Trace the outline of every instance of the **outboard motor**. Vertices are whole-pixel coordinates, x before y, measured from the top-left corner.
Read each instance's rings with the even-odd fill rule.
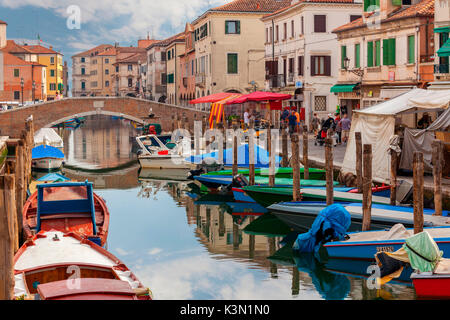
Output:
[[[241,188],[249,185],[249,183],[245,176],[239,174],[239,175],[234,176],[231,183],[228,185],[220,188],[221,193],[222,192],[227,192],[225,193],[231,192],[233,187]]]
[[[194,177],[197,176],[201,175],[201,174],[205,173],[205,171],[203,167],[198,168],[200,169],[191,170],[189,171],[187,179],[190,180],[194,180]]]

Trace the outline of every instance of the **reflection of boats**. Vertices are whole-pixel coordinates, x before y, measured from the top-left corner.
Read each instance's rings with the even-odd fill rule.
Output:
[[[47,145],[40,145],[32,149],[32,166],[34,170],[43,170],[47,171],[58,170],[60,169],[63,163],[64,157],[64,153],[57,148]]]
[[[253,235],[263,235],[269,237],[284,237],[292,231],[288,226],[274,216],[268,213],[259,217],[246,226],[243,231],[248,234]]]
[[[233,199],[232,195],[224,194],[225,195],[220,194],[216,194],[208,193],[210,194],[205,194],[198,198],[194,203],[194,204],[199,205],[219,205],[224,204],[228,202],[232,202],[234,200]]]
[[[169,140],[164,140],[162,136],[158,136],[153,134],[146,135],[137,137],[136,140],[140,148],[138,155],[139,162],[142,168],[167,169],[187,169],[191,166],[184,161],[184,157],[182,154],[182,143],[177,143],[169,142]],[[167,137],[171,136],[163,136]]]
[[[395,226],[390,230],[349,233],[349,239],[342,241],[335,241],[324,244],[329,256],[337,258],[364,259],[374,259],[376,253],[380,251],[394,252],[400,249],[405,244],[405,239],[411,237],[414,233],[414,229],[406,229],[400,224]],[[428,232],[444,253],[444,257],[450,258],[450,227],[446,227],[426,228],[423,230]]]
[[[99,300],[134,299],[151,300],[151,294],[122,261],[101,247],[73,233],[68,233],[52,230],[53,231],[42,232],[27,240],[14,257],[15,284],[14,293],[16,298],[51,300]]]
[[[262,186],[246,186],[242,188],[249,196],[259,203],[266,207],[268,207],[276,203],[293,201],[293,188],[274,187]],[[308,188],[303,188],[301,191],[303,201],[326,201],[326,189]],[[362,203],[362,194],[338,191],[333,191],[333,197],[334,201],[345,202],[355,202]],[[390,198],[385,197],[372,196],[372,203],[386,204],[390,204]],[[297,205],[301,205],[300,201]]]
[[[148,179],[155,180],[159,180],[180,181],[187,181],[187,169],[174,169],[176,168],[168,169],[145,168],[141,168],[139,172],[139,180],[144,180]]]
[[[227,202],[226,204],[230,209],[231,213],[234,215],[261,215],[269,212],[268,211],[268,210],[260,205],[256,203],[247,203],[231,202]]]
[[[320,211],[326,207],[326,204],[314,202],[284,202],[271,205],[268,209],[278,217],[287,223],[296,225],[306,223],[310,226]],[[414,227],[413,208],[375,204],[373,203],[371,213],[371,227],[374,229],[383,229],[394,225],[400,223],[408,227]],[[350,231],[356,231],[361,230],[362,222],[362,208],[361,204],[355,203],[341,203],[350,214],[352,221],[352,226]],[[448,218],[442,217],[432,216],[430,211],[424,210],[424,216],[425,226],[434,226],[445,225]],[[304,192],[310,192],[309,190]]]
[[[94,193],[92,183],[86,182],[82,183],[66,182],[67,183],[42,184],[37,186],[37,191],[26,202],[23,209],[23,225],[27,237],[31,237],[35,234],[41,231],[45,231],[56,230],[64,232],[74,232],[86,237],[102,246],[106,243],[109,225],[109,212],[103,199]]]

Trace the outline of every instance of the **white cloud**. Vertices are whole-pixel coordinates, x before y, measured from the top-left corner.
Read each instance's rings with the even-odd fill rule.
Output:
[[[148,251],[149,256],[150,255],[155,255],[161,253],[163,250],[160,248],[154,248]]]

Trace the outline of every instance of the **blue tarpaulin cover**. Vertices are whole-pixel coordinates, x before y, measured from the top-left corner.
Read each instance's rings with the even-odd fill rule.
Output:
[[[69,181],[70,179],[60,174],[56,173],[50,173],[36,180],[39,181],[56,181],[60,182]]]
[[[255,164],[255,168],[269,168],[269,154],[267,150],[255,145],[254,148]],[[249,167],[249,148],[247,143],[238,147],[238,166],[243,167]],[[218,157],[218,151],[214,151],[214,152],[193,156],[187,158],[184,160],[196,164],[201,164],[205,160],[209,158],[215,159],[217,163]],[[233,166],[233,148],[229,148],[224,150],[223,155],[223,164],[226,166]],[[275,167],[280,167],[281,157],[275,155]]]
[[[335,239],[343,240],[347,231],[351,224],[351,214],[340,204],[333,204],[322,210],[317,217],[308,232],[298,236],[293,246],[293,249],[300,252],[313,252],[317,251],[322,243]]]
[[[54,147],[46,145],[41,145],[32,149],[32,159],[51,158],[64,159],[64,153],[62,152],[58,149]]]

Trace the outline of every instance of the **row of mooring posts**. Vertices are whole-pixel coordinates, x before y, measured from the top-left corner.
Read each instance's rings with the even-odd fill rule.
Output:
[[[27,198],[27,188],[31,180],[31,168],[32,150],[34,143],[34,130],[32,117],[25,122],[25,129],[18,138],[10,138],[0,141],[0,300],[10,300],[14,298],[14,254],[18,251],[23,239],[23,229],[22,214],[23,206]]]

